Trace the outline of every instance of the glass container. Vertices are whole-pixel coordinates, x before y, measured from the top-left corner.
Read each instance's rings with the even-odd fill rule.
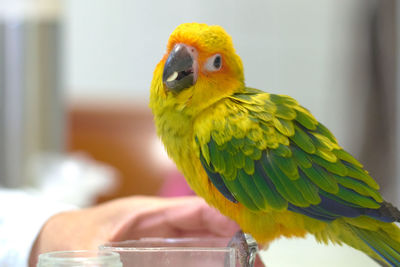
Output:
[[[160,267],[199,267],[203,266],[224,267],[235,267],[236,261],[235,254],[235,248],[228,247],[229,239],[223,238],[143,238],[145,239],[108,243],[100,246],[100,250],[118,252],[124,267],[151,267],[155,266]]]

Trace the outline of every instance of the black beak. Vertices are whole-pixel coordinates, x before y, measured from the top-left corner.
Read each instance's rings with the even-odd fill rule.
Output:
[[[196,80],[197,73],[195,73],[194,59],[189,47],[184,44],[176,44],[172,50],[165,64],[163,72],[163,82],[168,89],[169,90],[178,93],[183,90],[195,84]]]

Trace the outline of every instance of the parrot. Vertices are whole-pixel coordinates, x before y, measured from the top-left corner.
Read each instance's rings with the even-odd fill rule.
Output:
[[[383,199],[379,191],[379,186],[358,160],[340,146],[335,136],[306,109],[290,96],[268,93],[245,85],[242,60],[235,51],[231,36],[220,26],[201,23],[185,23],[176,27],[168,39],[166,52],[155,68],[150,87],[150,107],[152,111],[157,133],[170,157],[185,177],[190,187],[209,204],[237,223],[243,232],[250,234],[260,244],[267,244],[280,237],[304,237],[310,233],[320,243],[346,244],[389,266],[400,266],[400,229],[396,224],[400,219],[399,209]]]

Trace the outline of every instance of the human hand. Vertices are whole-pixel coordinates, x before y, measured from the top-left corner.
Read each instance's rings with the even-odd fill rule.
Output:
[[[163,198],[134,196],[115,200],[85,209],[60,213],[50,218],[43,227],[31,251],[30,266],[35,266],[38,255],[45,252],[60,250],[95,249],[102,243],[133,239],[138,239],[142,237],[191,237],[195,236],[212,237],[232,237],[239,228],[235,223],[222,215],[214,209],[209,207],[200,197]]]

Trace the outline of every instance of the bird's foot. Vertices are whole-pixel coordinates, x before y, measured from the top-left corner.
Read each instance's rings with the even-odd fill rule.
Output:
[[[255,262],[258,250],[258,245],[254,238],[249,234],[247,234],[240,230],[234,236],[231,240],[228,245],[230,247],[234,247],[237,252],[236,258],[239,263],[241,267],[253,267]]]

